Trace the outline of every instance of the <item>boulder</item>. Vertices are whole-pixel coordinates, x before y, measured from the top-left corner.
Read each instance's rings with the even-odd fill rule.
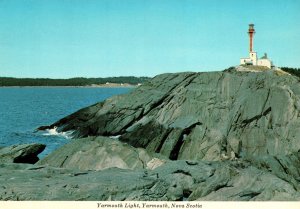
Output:
[[[49,165],[54,167],[63,168],[85,170],[101,170],[114,167],[125,169],[133,169],[144,168],[148,165],[146,164],[151,160],[151,156],[147,152],[147,151],[141,148],[135,148],[130,145],[121,142],[115,139],[104,137],[89,137],[87,138],[77,139],[63,146],[47,156],[45,158],[38,162],[38,165]]]
[[[39,160],[38,155],[39,154],[45,149],[46,145],[42,144],[24,144],[20,145],[14,145],[6,147],[0,147],[0,163],[26,163],[33,164],[37,162]]]

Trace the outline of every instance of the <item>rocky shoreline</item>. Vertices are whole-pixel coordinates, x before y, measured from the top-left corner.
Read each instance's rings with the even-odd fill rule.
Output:
[[[43,150],[43,145],[20,145],[12,147],[0,148],[0,169],[2,190],[0,190],[0,199],[5,200],[146,200],[151,201],[174,200],[261,201],[291,201],[300,200],[300,83],[298,78],[290,75],[280,74],[273,71],[255,72],[246,72],[233,70],[223,72],[199,73],[179,73],[159,75],[127,94],[113,97],[89,107],[84,108],[50,125],[40,127],[39,131],[56,127],[58,131],[73,131],[73,140],[37,162],[36,156]],[[22,161],[15,161],[18,156],[22,156]]]
[[[30,164],[10,163],[1,163],[0,169],[1,177],[0,181],[1,187],[0,196],[1,200],[96,200],[100,201],[113,200],[176,201],[180,200],[199,201],[228,201],[263,200],[282,201],[299,200],[300,196],[299,189],[299,177],[297,172],[300,157],[299,152],[288,156],[259,158],[253,161],[249,160],[205,161],[164,160],[150,157],[145,152],[140,153],[136,152],[135,148],[131,147],[127,150],[115,149],[108,145],[103,146],[103,141],[108,142],[109,138],[98,137],[96,138],[84,138],[79,143],[75,141],[59,149],[34,165]],[[91,153],[84,153],[84,149],[92,145],[92,151],[87,151]],[[102,149],[109,149],[114,152],[109,154]],[[128,146],[120,141],[119,146]],[[95,148],[95,141],[101,145]],[[83,149],[76,149],[80,144]],[[96,151],[100,155],[93,155]],[[73,143],[78,144],[73,147]]]

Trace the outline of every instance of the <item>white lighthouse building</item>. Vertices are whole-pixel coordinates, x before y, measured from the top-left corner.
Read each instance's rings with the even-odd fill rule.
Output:
[[[240,60],[240,64],[243,65],[263,66],[270,69],[274,66],[273,65],[272,61],[268,59],[267,55],[265,52],[264,56],[259,59],[258,60],[257,53],[253,51],[253,40],[255,31],[254,26],[254,24],[249,24],[248,35],[249,33],[249,57],[247,58],[241,58]]]

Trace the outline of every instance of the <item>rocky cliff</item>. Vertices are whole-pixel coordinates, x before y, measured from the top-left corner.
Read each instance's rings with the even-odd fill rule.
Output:
[[[250,72],[233,70],[224,72],[163,74],[156,77],[125,95],[117,96],[78,111],[49,126],[39,127],[40,130],[55,128],[59,131],[72,131],[74,140],[50,154],[35,165],[15,164],[8,163],[0,165],[1,181],[0,199],[19,200],[300,200],[300,100],[300,85],[299,78],[276,71]]]
[[[71,115],[66,117],[46,128],[57,126],[60,131],[74,131],[74,137],[99,136],[119,136],[119,140],[136,147],[144,148],[150,152],[160,153],[173,160],[181,159],[188,160],[220,160],[230,158],[234,158],[269,155],[273,156],[290,154],[300,149],[300,87],[298,78],[288,75],[279,75],[274,71],[261,72],[257,73],[249,72],[238,72],[234,70],[230,72],[191,73],[162,74],[126,95],[116,96],[105,101],[83,109]]]

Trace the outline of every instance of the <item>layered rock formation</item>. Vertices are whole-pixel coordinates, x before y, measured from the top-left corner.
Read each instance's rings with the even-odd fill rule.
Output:
[[[273,71],[256,73],[231,71],[233,72],[190,73],[164,74],[156,77],[127,95],[116,96],[105,101],[83,109],[45,128],[52,128],[56,125],[60,131],[74,130],[74,137],[99,136],[107,136],[120,135],[120,140],[136,147],[144,148],[150,152],[155,152],[163,154],[173,160],[179,159],[190,160],[220,160],[228,158],[239,158],[243,156],[256,156],[286,154],[297,152],[300,148],[300,99],[300,87],[298,78],[288,75],[278,75]]]
[[[37,163],[40,165],[49,165],[54,167],[63,168],[86,170],[102,170],[108,168],[115,167],[125,169],[133,169],[146,168],[148,163],[152,159],[145,149],[138,148],[134,148],[129,145],[116,140],[110,138],[100,137],[92,137],[88,138],[78,139],[71,143],[65,145],[44,158]]]
[[[49,155],[35,165],[15,164],[0,164],[1,180],[0,199],[5,200],[240,200],[300,200],[300,134],[299,130],[300,116],[300,87],[298,78],[273,71],[257,72],[242,72],[233,70],[228,72],[163,74],[156,77],[126,95],[116,96],[76,112],[49,126],[41,126],[39,130],[55,128],[59,131],[72,131],[75,139]]]
[[[101,171],[97,171],[60,168],[25,164],[0,164],[0,171],[1,175],[0,182],[1,187],[0,194],[0,200],[92,200],[96,201],[105,200],[146,200],[150,201],[167,200],[236,200],[240,201],[247,200],[300,200],[299,186],[293,184],[275,175],[277,167],[274,167],[274,172],[269,172],[266,168],[260,169],[247,162],[228,161],[224,162],[207,162],[203,161],[199,162],[187,161],[177,160],[179,161],[170,161],[153,170],[141,170],[143,169],[132,170],[116,168],[109,168]],[[299,171],[299,166],[295,167],[300,160],[298,155],[297,162],[291,161],[286,161],[287,163],[291,162],[290,168]]]

